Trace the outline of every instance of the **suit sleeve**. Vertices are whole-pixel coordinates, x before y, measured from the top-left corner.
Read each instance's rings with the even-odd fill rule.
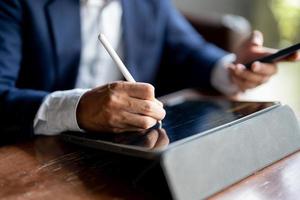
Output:
[[[211,88],[211,78],[212,70],[219,60],[228,54],[228,53],[210,43],[206,42],[194,29],[189,23],[178,11],[172,4],[170,0],[164,0],[163,6],[165,11],[167,12],[166,20],[165,43],[163,62],[163,67],[167,66],[167,71],[173,70],[171,71],[177,75],[177,82],[181,82],[180,84],[186,85],[188,87],[192,87]]]
[[[40,91],[17,88],[18,75],[22,60],[22,7],[19,1],[15,0],[2,0],[0,3],[0,125],[0,140],[7,137],[12,138],[19,138],[33,134],[33,119],[43,99],[48,93],[44,91]]]

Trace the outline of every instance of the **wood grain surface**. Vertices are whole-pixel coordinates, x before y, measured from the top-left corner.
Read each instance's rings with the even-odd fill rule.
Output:
[[[4,146],[0,147],[0,199],[9,200],[37,200],[41,199],[46,200],[58,200],[62,199],[67,200],[107,200],[170,199],[166,184],[162,177],[162,175],[155,170],[155,165],[151,162],[144,160],[83,148],[66,143],[58,137],[37,137],[35,139],[17,144]],[[211,197],[211,200],[290,200],[295,200],[300,199],[300,151],[299,151],[258,172]],[[160,100],[164,101],[173,96],[200,96],[189,89],[163,98]],[[296,114],[300,115],[300,110],[296,110]]]
[[[137,185],[140,175],[150,164],[142,160],[135,160],[134,158],[122,157],[117,155],[94,151],[67,144],[62,141],[57,137],[40,137],[32,141],[15,145],[5,146],[0,148],[0,199],[50,199],[110,199],[155,199],[160,197],[153,193],[150,193]]]
[[[154,175],[148,184],[140,184],[143,177],[151,165],[148,161],[127,157],[81,148],[66,143],[62,141],[57,137],[40,137],[31,141],[13,145],[4,146],[0,148],[0,199],[20,199],[24,200],[41,199],[73,199],[77,200],[86,199],[106,199],[110,200],[127,199],[170,199],[167,193],[162,185],[166,185],[161,178]],[[213,200],[222,199],[252,199],[280,199],[291,200],[300,199],[300,151],[274,164],[221,192],[212,197]]]

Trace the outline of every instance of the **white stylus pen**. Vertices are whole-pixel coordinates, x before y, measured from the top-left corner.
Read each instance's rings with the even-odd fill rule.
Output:
[[[125,78],[128,82],[136,82],[135,80],[130,73],[118,55],[111,45],[110,43],[104,34],[100,33],[98,37],[99,40],[102,44],[117,66]],[[159,128],[162,128],[162,122],[160,121],[158,121],[159,125]]]

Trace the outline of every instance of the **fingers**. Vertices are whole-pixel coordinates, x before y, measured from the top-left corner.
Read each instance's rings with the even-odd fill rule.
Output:
[[[260,31],[256,30],[254,31],[253,32],[251,36],[250,35],[251,44],[255,46],[263,46],[264,40],[263,35]]]
[[[300,51],[299,51],[295,53],[294,53],[291,55],[283,59],[282,61],[300,61]]]
[[[263,34],[259,31],[253,31],[250,37],[238,47],[236,52],[235,52],[237,56],[237,63],[246,63],[251,62],[256,59],[259,58],[269,55],[278,51],[276,50],[264,47],[263,45],[264,41]]]
[[[114,108],[121,110],[125,110],[130,113],[137,114],[154,118],[156,120],[161,120],[165,117],[166,113],[161,102],[154,98],[152,93],[154,93],[154,87],[148,84],[140,83],[128,84],[125,82],[117,82],[111,84],[110,88],[116,91],[112,94],[117,97],[112,97],[111,100]],[[150,97],[151,100],[147,100],[150,98],[142,98],[141,99],[142,95]],[[141,93],[136,96],[133,91]],[[122,92],[119,92],[120,89],[123,89]]]
[[[155,101],[146,100],[142,100],[129,97],[119,97],[113,98],[113,102],[108,105],[108,109],[106,117],[110,126],[118,129],[112,131],[114,132],[123,131],[131,131],[136,129],[134,128],[143,129],[148,129],[154,126],[157,122],[157,121],[161,120],[165,117],[166,113],[162,106]]]
[[[252,71],[256,73],[257,74],[264,76],[271,76],[277,73],[278,69],[277,71],[277,66],[274,64],[261,63],[259,62],[254,62],[251,67]]]
[[[163,107],[163,103],[160,101],[156,99],[155,98],[156,103],[157,103],[161,106]]]
[[[253,64],[251,68],[253,70],[247,70],[244,65],[239,64],[230,66],[229,70],[232,82],[236,84],[242,91],[244,91],[248,89],[252,89],[268,81],[272,75],[276,74],[277,72],[277,68],[275,64],[266,64],[257,62]]]
[[[158,121],[150,117],[144,116],[142,116],[126,112],[121,112],[123,113],[119,113],[117,116],[111,117],[108,121],[108,125],[110,126],[106,128],[112,131],[111,132],[115,133],[130,132],[142,132],[146,129],[148,129],[156,125],[157,122]]]
[[[258,83],[262,83],[265,77],[265,76],[262,75],[257,73],[253,73],[252,71],[246,69],[244,65],[239,64],[230,69],[234,70],[233,71],[233,74],[239,79],[241,79],[249,82]]]
[[[244,92],[248,89],[252,89],[258,86],[256,85],[258,84],[250,82],[243,79],[238,78],[234,76],[232,78],[232,82],[239,87],[239,89],[243,92]]]
[[[117,81],[119,82],[115,82],[108,85],[109,89],[113,91],[125,92],[126,93],[130,96],[136,98],[147,100],[153,100],[155,99],[154,88],[151,84],[145,83],[134,83],[122,81]]]
[[[116,115],[109,117],[108,122],[111,129],[116,133],[121,132],[136,131],[140,132],[146,129],[148,129],[156,125],[157,121],[156,119],[146,116],[144,116],[127,112],[126,111],[122,111]]]
[[[169,139],[167,135],[165,130],[163,129],[154,129],[156,130],[152,130],[148,133],[147,134],[145,138],[144,145],[145,147],[150,148],[156,149],[157,148],[162,148],[168,145],[169,143]]]
[[[129,126],[125,127],[119,128],[118,127],[114,127],[109,130],[109,131],[117,134],[127,132],[139,132],[139,133],[144,131],[144,129],[134,128],[133,128]]]
[[[144,100],[137,99],[129,97],[129,98],[120,102],[120,106],[121,106],[127,111],[134,114],[138,114],[151,117],[157,120],[157,121],[161,120],[165,117],[166,113],[161,104],[157,103],[156,101]]]
[[[152,149],[154,146],[155,148],[155,144],[157,143],[159,137],[159,133],[158,130],[151,130],[145,137],[145,139],[143,143],[144,147]]]
[[[115,132],[115,133],[131,131],[141,131],[150,128],[165,117],[166,113],[161,102],[155,99],[154,92],[154,88],[152,85],[144,83],[136,83],[122,82],[120,81],[100,87],[91,90],[84,95],[81,98],[76,111],[77,120],[80,127],[85,130],[95,132]]]
[[[166,131],[163,129],[158,129],[159,135],[159,136],[156,143],[154,148],[162,148],[168,145],[170,141],[169,142],[169,137],[167,135]]]
[[[108,85],[109,89],[114,92],[114,91],[123,92],[127,94],[131,97],[146,100],[153,100],[160,105],[163,106],[163,103],[156,99],[155,96],[154,92],[155,88],[150,84],[146,83],[133,83],[129,82],[119,81],[120,82],[116,82],[109,84]]]
[[[124,124],[125,129],[127,127],[135,127],[141,129],[148,129],[156,125],[157,121],[157,120],[151,117],[147,116],[143,116],[138,114],[134,114],[129,112],[125,112],[124,110],[124,112],[120,114],[120,115],[124,116],[119,118],[121,120],[117,123]]]
[[[291,61],[300,61],[300,51],[296,51],[298,52],[294,53],[292,57],[294,59]]]

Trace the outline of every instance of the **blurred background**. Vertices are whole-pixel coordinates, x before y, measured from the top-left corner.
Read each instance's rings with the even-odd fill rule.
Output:
[[[218,0],[173,0],[179,9],[185,13],[206,19],[209,17],[216,17],[223,16],[227,14],[239,15],[247,19],[251,25],[253,29],[257,29],[263,32],[265,37],[265,45],[274,48],[283,48],[295,43],[300,42],[300,0],[222,0],[221,2]],[[280,101],[284,104],[290,105],[297,113],[300,117],[300,63],[282,63],[279,67],[279,73],[266,84],[254,90],[247,92],[240,97],[244,99],[257,100],[265,100]]]

